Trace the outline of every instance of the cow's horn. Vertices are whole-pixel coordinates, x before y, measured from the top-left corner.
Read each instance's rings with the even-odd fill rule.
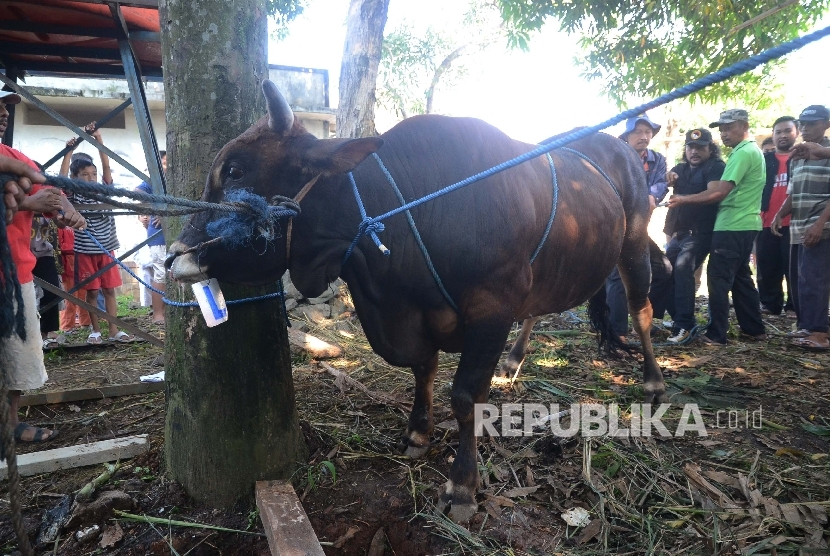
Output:
[[[267,104],[269,116],[269,125],[270,129],[279,135],[284,135],[293,127],[294,119],[294,114],[290,106],[274,84],[269,80],[264,80],[262,84],[263,91]]]

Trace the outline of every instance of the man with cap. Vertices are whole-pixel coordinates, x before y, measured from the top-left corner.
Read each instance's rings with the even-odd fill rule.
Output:
[[[673,268],[672,279],[668,284],[667,307],[674,321],[672,334],[667,340],[671,343],[680,343],[687,340],[696,323],[694,314],[696,285],[695,273],[709,253],[713,230],[718,210],[718,205],[690,205],[671,207],[666,216],[664,233],[671,238],[666,249],[666,254]],[[685,147],[681,163],[671,169],[666,178],[675,195],[693,195],[707,190],[709,183],[720,180],[725,166],[720,154],[720,148],[713,141],[711,133],[706,128],[688,130],[685,137]],[[655,318],[662,319],[663,315],[655,313]]]
[[[773,133],[774,151],[765,154],[766,181],[762,197],[761,212],[763,229],[756,239],[757,282],[762,312],[778,316],[783,310],[794,311],[793,300],[792,280],[787,279],[787,294],[786,305],[782,283],[789,270],[790,247],[789,234],[789,217],[783,221],[782,238],[771,232],[771,223],[786,199],[787,194],[789,159],[799,133],[796,119],[790,115],[777,118],[773,125]]]
[[[653,123],[645,113],[627,120],[625,130],[619,137],[636,151],[641,158],[646,176],[646,184],[649,190],[649,203],[652,210],[662,201],[668,190],[666,179],[666,158],[661,154],[648,148],[652,138],[661,128],[660,124]],[[628,311],[626,293],[619,273],[615,267],[606,282],[606,292],[610,313],[610,317],[613,329],[623,340],[628,332]],[[671,269],[670,263],[660,248],[650,239],[649,247],[652,271],[652,291],[665,294],[669,291],[665,285],[670,281]],[[666,298],[650,294],[649,298],[656,313],[665,313]]]
[[[26,197],[18,196],[17,212],[13,214],[11,222],[7,227],[7,241],[15,267],[23,298],[22,309],[26,317],[25,339],[15,334],[4,340],[5,369],[10,406],[9,421],[14,428],[14,437],[17,442],[45,442],[55,437],[56,431],[20,422],[18,414],[21,391],[39,388],[45,383],[47,376],[44,365],[36,298],[32,272],[37,261],[30,249],[33,213],[55,214],[59,224],[83,230],[85,220],[58,190],[40,185],[45,181],[36,164],[21,152],[0,143],[0,167],[21,176],[17,182],[8,182],[4,188],[4,193],[11,191],[9,185],[19,184],[23,190],[29,189]],[[20,103],[20,95],[7,91],[0,91],[0,138],[4,134],[8,125],[9,112],[5,106]],[[24,164],[30,168],[25,172],[19,170],[19,164]]]
[[[699,336],[705,343],[726,345],[729,325],[729,295],[730,289],[738,322],[744,334],[755,340],[767,339],[760,311],[759,295],[752,278],[749,262],[755,238],[762,227],[760,213],[761,199],[765,182],[765,166],[762,151],[749,136],[748,112],[742,109],[732,109],[721,112],[719,120],[710,124],[710,129],[718,126],[723,144],[733,149],[720,180],[708,183],[706,190],[692,195],[673,195],[669,201],[669,208],[685,206],[719,204],[714,225],[707,272],[710,323],[705,335]]]
[[[796,302],[801,337],[792,340],[795,345],[808,349],[825,351],[830,349],[828,338],[828,304],[830,300],[830,141],[825,135],[830,125],[830,111],[822,105],[813,105],[804,109],[799,116],[799,124],[804,142],[793,149],[788,191],[789,195],[773,221],[771,226],[773,233],[780,234],[783,218],[790,215],[790,243],[798,248],[798,284]]]

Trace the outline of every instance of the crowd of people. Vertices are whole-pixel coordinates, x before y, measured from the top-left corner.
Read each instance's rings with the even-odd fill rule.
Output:
[[[688,130],[681,162],[668,171],[664,156],[648,148],[653,137],[662,128],[644,115],[629,119],[621,138],[642,157],[652,213],[672,188],[673,193],[663,205],[669,207],[664,228],[667,240],[665,252],[651,241],[652,282],[649,297],[657,319],[662,320],[667,311],[672,319],[669,343],[686,343],[698,325],[695,315],[696,275],[708,256],[707,274],[709,323],[704,332],[696,337],[705,344],[726,345],[729,328],[730,294],[741,335],[758,342],[767,338],[762,314],[787,314],[796,318],[795,330],[788,334],[793,345],[810,350],[830,350],[828,338],[828,308],[830,296],[830,140],[824,135],[830,127],[830,110],[818,104],[803,109],[798,118],[783,115],[772,124],[772,135],[759,146],[750,135],[749,114],[743,109],[726,110],[709,127],[718,129],[722,144],[732,150],[725,162],[708,128]],[[624,340],[628,332],[627,308],[617,270],[605,281],[614,330]],[[754,253],[758,284],[753,279],[750,264]]]
[[[8,182],[4,185],[8,247],[22,291],[22,309],[26,322],[25,338],[15,335],[3,343],[10,403],[10,416],[16,442],[45,442],[55,437],[58,431],[19,422],[18,410],[21,391],[40,388],[47,379],[42,351],[62,338],[62,333],[86,329],[88,344],[101,344],[104,340],[101,320],[107,320],[108,340],[115,342],[132,342],[134,337],[118,329],[116,289],[122,284],[119,266],[112,264],[116,251],[120,246],[113,217],[96,210],[84,216],[74,207],[99,202],[79,195],[66,196],[56,188],[43,186],[44,178],[37,163],[13,148],[0,144],[0,172],[20,176],[18,180]],[[61,167],[61,175],[88,182],[99,182],[99,170],[90,154],[74,153],[78,141],[71,139]],[[148,237],[152,236],[149,265],[153,270],[152,281],[157,289],[164,290],[164,239],[158,218],[146,220]],[[35,276],[46,283],[71,293],[113,319],[99,317],[99,313],[63,301],[48,287],[35,287]],[[0,91],[0,139],[7,129],[9,113],[7,106],[21,102],[20,96],[11,91]],[[112,186],[113,180],[107,155],[100,151],[100,183]],[[154,324],[164,324],[164,313],[160,295],[154,293],[152,304]],[[93,123],[84,128],[102,145],[102,136]],[[136,190],[152,192],[149,184],[143,183]]]

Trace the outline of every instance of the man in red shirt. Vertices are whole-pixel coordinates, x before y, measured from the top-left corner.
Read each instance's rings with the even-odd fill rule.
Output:
[[[41,442],[53,439],[56,431],[33,426],[19,421],[18,412],[21,391],[39,388],[45,383],[47,377],[44,365],[37,307],[32,271],[37,261],[30,249],[33,212],[51,214],[63,210],[55,216],[59,225],[81,229],[85,228],[85,220],[57,189],[26,183],[26,179],[19,179],[23,189],[30,187],[26,197],[18,197],[17,210],[7,228],[9,246],[23,294],[23,310],[26,317],[26,341],[14,334],[5,340],[4,351],[8,365],[6,381],[9,392],[10,410],[9,420],[14,427],[15,440],[19,442]],[[7,105],[19,103],[21,99],[17,94],[0,90],[0,138],[5,133],[8,123]],[[35,172],[39,171],[37,165],[22,153],[0,143],[0,160],[14,159],[27,165]],[[30,181],[42,183],[44,178],[35,176],[27,175]],[[4,199],[8,197],[9,187],[7,182]],[[12,190],[16,182],[10,182]]]
[[[771,224],[787,197],[788,169],[790,156],[799,135],[796,119],[788,115],[775,120],[773,127],[773,139],[776,151],[765,153],[766,182],[762,197],[761,212],[763,229],[756,239],[757,280],[762,313],[776,315],[783,311],[794,311],[793,301],[796,291],[797,277],[789,277],[790,244],[789,231],[789,216],[784,220],[780,238],[771,232]],[[783,278],[787,278],[787,296],[786,305],[782,284]]]

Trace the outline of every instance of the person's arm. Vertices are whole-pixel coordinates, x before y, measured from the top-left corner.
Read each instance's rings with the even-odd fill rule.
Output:
[[[688,195],[674,195],[669,199],[668,204],[669,208],[673,208],[685,205],[706,205],[719,203],[728,196],[735,186],[734,182],[721,180],[709,182],[707,186],[707,190],[696,194]]]
[[[71,150],[66,152],[64,155],[59,172],[59,175],[63,177],[68,177],[70,168],[71,161],[71,157],[74,152],[76,147],[79,142],[77,138],[73,138],[68,140],[66,144],[67,147],[71,147]]]
[[[830,147],[824,147],[816,143],[810,142],[806,142],[795,146],[790,157],[790,161],[801,160],[811,160],[830,159]]]
[[[775,235],[781,237],[780,229],[784,218],[792,213],[792,195],[788,194],[784,202],[779,210],[776,214],[770,226],[771,232]]]
[[[102,183],[109,185],[113,183],[109,159],[105,152],[99,150],[99,152],[101,163],[101,169]],[[94,139],[103,145],[103,142],[100,130],[97,130],[92,133]],[[94,126],[95,122],[88,125]]]
[[[7,223],[11,223],[15,213],[19,210],[20,204],[24,202],[27,194],[31,189],[33,183],[44,183],[46,178],[23,161],[0,155],[0,173],[6,173],[18,176],[16,180],[10,180],[5,183],[3,187],[3,198],[5,205],[5,217]]]
[[[20,210],[30,211],[35,213],[50,214],[62,209],[61,195],[59,190],[51,187],[42,187],[34,193],[25,197],[19,205]]]
[[[803,245],[806,247],[813,247],[821,241],[825,225],[830,219],[830,202],[828,202],[817,220],[808,228],[803,237]]]
[[[668,192],[667,171],[667,163],[665,157],[657,153],[656,161],[654,170],[652,174],[654,178],[653,182],[650,186],[649,194],[654,198],[654,205],[659,204],[664,199]]]

